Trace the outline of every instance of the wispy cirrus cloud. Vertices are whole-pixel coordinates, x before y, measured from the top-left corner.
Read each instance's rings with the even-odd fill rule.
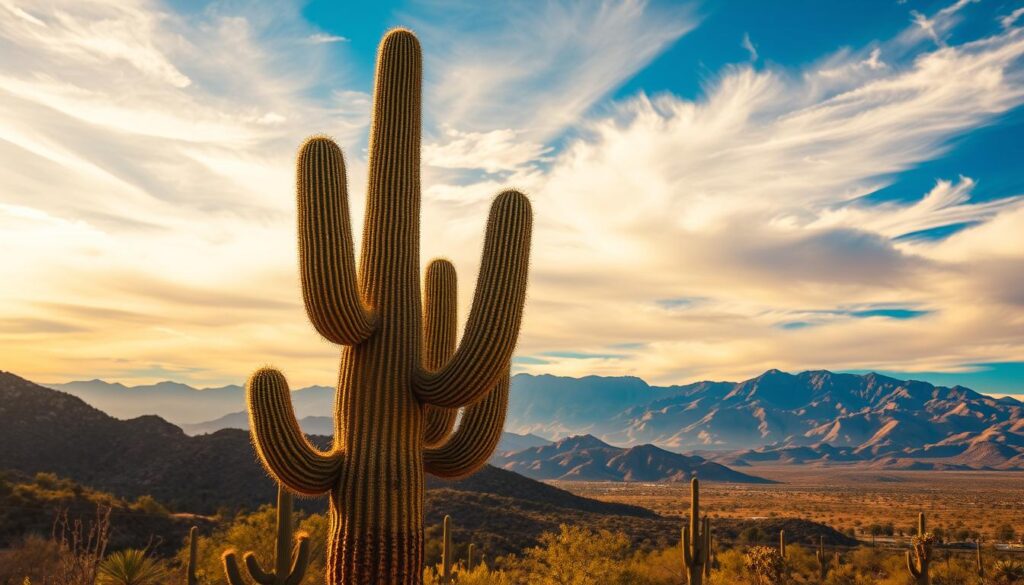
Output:
[[[899,187],[899,174],[948,152],[951,139],[983,126],[1024,103],[1024,33],[1012,19],[991,35],[964,42],[950,32],[969,15],[971,2],[957,2],[913,21],[896,36],[837,51],[798,69],[740,63],[714,73],[697,99],[641,92],[617,101],[607,97],[700,22],[690,8],[641,2],[591,3],[565,1],[483,8],[460,2],[416,2],[401,17],[421,35],[426,56],[423,260],[448,255],[460,269],[460,307],[469,307],[488,200],[510,184],[531,193],[537,218],[530,299],[516,370],[571,374],[630,373],[663,383],[699,378],[734,379],[772,367],[949,371],[974,363],[1024,360],[1022,316],[1024,212],[1017,192],[979,202],[973,194],[984,176],[937,176],[931,189],[878,200],[878,189]],[[354,86],[330,49],[334,38],[303,21],[298,7],[255,4],[240,13],[219,2],[185,15],[153,1],[21,3],[0,2],[0,50],[14,57],[0,66],[0,178],[0,248],[17,251],[0,261],[0,279],[19,284],[0,291],[0,347],[18,369],[45,380],[87,375],[146,381],[169,372],[205,386],[237,380],[264,360],[278,362],[297,385],[326,382],[335,376],[334,348],[322,343],[305,322],[296,291],[292,163],[296,145],[311,131],[331,132],[346,149],[355,233],[360,229],[369,87]],[[905,236],[956,225],[969,226],[943,238]]]

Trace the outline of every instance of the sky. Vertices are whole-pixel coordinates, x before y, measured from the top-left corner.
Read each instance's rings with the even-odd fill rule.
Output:
[[[900,0],[643,2],[566,1],[489,3],[450,0],[365,3],[106,0],[0,0],[0,368],[44,383],[99,378],[134,384],[171,379],[202,387],[241,382],[255,368],[272,362],[287,374],[293,387],[334,382],[338,349],[319,338],[304,316],[296,271],[294,162],[297,146],[312,133],[330,134],[346,152],[354,233],[361,234],[368,127],[376,45],[389,27],[411,27],[424,49],[422,262],[448,256],[459,271],[461,318],[468,313],[489,199],[508,185],[530,195],[536,216],[527,309],[513,370],[564,375],[635,375],[657,384],[745,379],[771,368],[885,373],[999,393],[1024,393],[1024,43],[1024,3],[1001,0]]]

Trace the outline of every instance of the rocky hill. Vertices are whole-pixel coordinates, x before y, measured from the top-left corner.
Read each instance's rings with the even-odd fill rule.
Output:
[[[687,456],[667,451],[651,445],[643,445],[626,448],[616,447],[603,442],[591,435],[582,435],[563,439],[555,443],[527,448],[519,451],[497,455],[490,460],[492,464],[539,480],[684,482],[696,475],[708,481],[743,483],[770,483],[770,481],[742,473],[698,456]]]

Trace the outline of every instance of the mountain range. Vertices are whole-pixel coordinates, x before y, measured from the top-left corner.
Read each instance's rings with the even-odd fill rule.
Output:
[[[960,386],[949,388],[918,381],[904,381],[876,374],[856,375],[819,370],[790,374],[773,369],[744,382],[702,382],[679,386],[654,387],[635,377],[563,377],[520,374],[513,376],[506,430],[553,439],[588,434],[610,444],[630,446],[649,444],[675,452],[699,451],[703,457],[736,466],[772,463],[861,463],[877,467],[913,469],[1024,468],[1024,404],[1012,397],[994,398]],[[54,385],[120,417],[157,412],[196,434],[245,423],[243,389],[237,385],[198,391],[172,382],[131,388],[96,380]],[[308,433],[329,429],[333,390],[320,385],[293,392],[296,411]]]
[[[538,480],[677,482],[684,482],[697,475],[703,480],[739,483],[772,483],[768,480],[735,471],[721,464],[709,461],[699,456],[689,456],[670,452],[649,444],[626,448],[616,447],[603,442],[590,434],[566,438],[554,443],[525,448],[521,450],[496,454],[490,461],[494,465]]]
[[[8,477],[31,478],[34,474],[51,473],[124,499],[150,495],[175,511],[205,514],[240,508],[253,509],[274,499],[275,486],[256,460],[246,431],[227,429],[192,437],[160,417],[148,415],[126,420],[117,419],[66,393],[46,388],[0,370],[0,470]],[[627,531],[638,544],[668,546],[678,540],[678,519],[662,517],[641,507],[584,498],[508,470],[487,466],[477,473],[457,482],[428,477],[424,518],[433,531],[446,513],[458,519],[456,532],[497,556],[536,545],[541,534],[567,524]],[[715,525],[720,534],[732,538],[753,525],[767,535],[783,527],[796,538],[811,541],[822,536],[836,543],[853,542],[826,526],[803,520],[774,518],[770,519],[724,519]],[[586,437],[561,441],[559,450],[588,446],[591,454],[616,449]],[[511,434],[507,439],[514,448],[543,449],[547,441],[535,437]],[[324,498],[296,500],[296,506],[309,511],[324,511]],[[710,470],[724,467],[702,463],[700,458],[687,458],[711,481]],[[323,447],[330,439],[315,436],[310,439]],[[0,507],[0,520],[7,519],[8,512]],[[738,476],[729,476],[725,481],[736,481]]]

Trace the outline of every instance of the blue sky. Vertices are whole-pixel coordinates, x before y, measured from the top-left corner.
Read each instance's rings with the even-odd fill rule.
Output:
[[[0,278],[23,284],[0,291],[0,350],[13,361],[4,368],[47,381],[100,377],[137,383],[172,378],[205,386],[237,382],[254,366],[273,360],[301,385],[332,380],[335,350],[315,337],[302,314],[295,283],[291,173],[295,148],[309,133],[328,132],[346,151],[355,231],[360,229],[369,103],[377,42],[390,27],[409,26],[425,49],[423,260],[450,256],[460,272],[460,303],[468,307],[488,201],[502,186],[515,185],[529,193],[538,213],[531,290],[516,371],[640,376],[656,383],[748,378],[770,368],[882,372],[998,392],[1024,392],[1024,171],[1024,4],[1002,0],[609,2],[555,0],[487,5],[453,0],[387,3],[107,0],[27,2],[7,0],[0,8],[0,150],[9,162],[0,173],[0,246],[19,251],[0,262]]]

